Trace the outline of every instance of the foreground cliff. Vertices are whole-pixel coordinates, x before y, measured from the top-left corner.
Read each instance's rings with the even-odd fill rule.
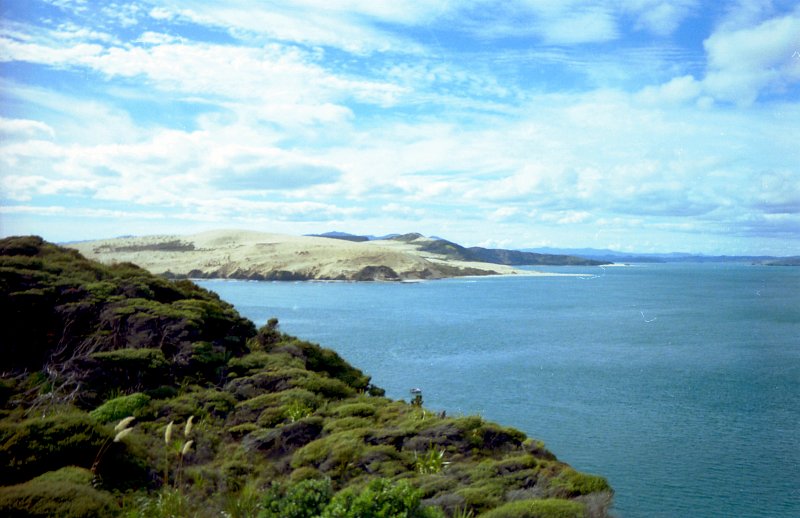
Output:
[[[0,516],[252,516],[273,517],[441,516],[605,516],[612,492],[604,478],[576,472],[523,433],[471,416],[447,416],[430,413],[420,403],[388,400],[365,374],[347,363],[334,352],[279,332],[276,320],[258,329],[215,295],[187,281],[167,281],[129,263],[104,266],[34,237],[0,239],[0,308],[6,317],[0,335],[4,364],[0,389]]]

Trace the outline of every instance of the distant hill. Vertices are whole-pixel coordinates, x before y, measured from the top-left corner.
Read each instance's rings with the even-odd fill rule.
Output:
[[[787,257],[768,261],[763,264],[770,266],[800,266],[800,256],[795,256],[793,257]]]
[[[775,260],[782,259],[772,256],[738,256],[693,254],[676,252],[670,253],[628,253],[605,249],[581,248],[556,248],[543,247],[523,249],[530,252],[561,254],[568,254],[590,259],[620,263],[663,263],[686,262],[700,263],[707,262],[766,263]]]
[[[334,231],[321,234],[307,234],[307,236],[312,237],[321,237],[326,238],[337,239],[354,242],[361,242],[368,241],[371,239],[369,236],[365,236],[355,235],[347,233],[341,232]]]
[[[533,265],[563,265],[596,266],[606,264],[614,261],[592,259],[562,254],[546,254],[504,249],[491,249],[480,247],[465,247],[441,238],[428,238],[417,233],[399,235],[390,239],[416,245],[418,250],[441,255],[451,259],[463,261],[472,261],[512,266]]]

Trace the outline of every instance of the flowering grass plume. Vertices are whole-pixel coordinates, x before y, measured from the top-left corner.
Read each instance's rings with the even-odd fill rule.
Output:
[[[181,451],[181,456],[185,456],[187,454],[191,447],[194,441],[192,440],[188,440],[184,445]]]
[[[164,438],[167,445],[171,442],[173,426],[174,426],[174,421],[170,421],[167,426],[165,430]]]
[[[133,430],[132,428],[125,428],[123,429],[117,433],[113,440],[113,442],[119,442]]]
[[[121,420],[114,428],[114,432],[119,432],[127,428],[128,426],[135,418],[134,416],[128,416]]]

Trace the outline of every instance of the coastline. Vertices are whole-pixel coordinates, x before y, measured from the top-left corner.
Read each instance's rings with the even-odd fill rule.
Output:
[[[88,258],[107,264],[133,263],[155,274],[176,279],[226,279],[272,281],[339,281],[402,282],[451,278],[493,276],[547,276],[576,275],[525,270],[508,265],[452,259],[444,255],[421,250],[408,243],[391,241],[354,242],[320,237],[294,236],[246,231],[222,230],[190,235],[171,235],[131,237],[68,244]]]

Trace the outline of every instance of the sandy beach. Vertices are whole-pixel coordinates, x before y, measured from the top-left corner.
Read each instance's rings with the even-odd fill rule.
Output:
[[[417,250],[412,243],[388,240],[357,242],[319,237],[298,236],[237,230],[219,230],[190,235],[169,235],[129,237],[69,244],[87,257],[106,263],[132,262],[154,273],[176,277],[205,278],[229,278],[263,280],[361,280],[402,281],[465,276],[502,275],[550,275],[496,264],[451,260],[441,255]]]

